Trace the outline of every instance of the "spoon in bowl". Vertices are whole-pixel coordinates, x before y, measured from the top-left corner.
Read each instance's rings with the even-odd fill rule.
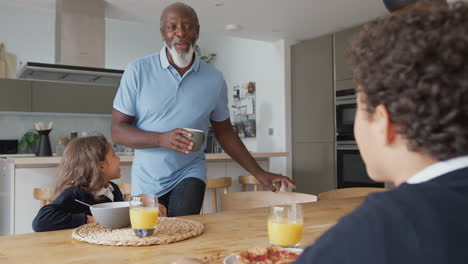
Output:
[[[89,204],[81,201],[77,199],[74,200],[79,203],[80,203],[89,207],[93,206]]]

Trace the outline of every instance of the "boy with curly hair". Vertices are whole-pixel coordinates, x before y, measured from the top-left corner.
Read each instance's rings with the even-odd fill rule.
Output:
[[[367,24],[352,42],[350,53],[354,79],[357,86],[357,110],[354,130],[357,142],[370,177],[379,182],[393,182],[397,187],[387,192],[371,194],[356,210],[344,217],[303,253],[296,263],[350,263],[355,264],[396,263],[468,263],[468,257],[468,4],[459,2],[450,5],[424,2]]]

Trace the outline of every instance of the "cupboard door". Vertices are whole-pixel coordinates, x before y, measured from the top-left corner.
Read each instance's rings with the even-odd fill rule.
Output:
[[[25,112],[31,111],[31,83],[30,81],[10,79],[0,79],[0,111]]]
[[[330,142],[325,143],[295,142],[294,147],[293,169],[294,181],[297,187],[295,191],[317,195],[322,192],[331,190],[336,188],[335,174],[334,149],[334,143]]]
[[[348,62],[348,58],[347,53],[349,48],[350,42],[353,36],[358,33],[362,26],[358,26],[338,32],[334,34],[335,42],[334,40],[335,46],[334,45],[335,53],[335,80],[338,81],[352,78],[352,73],[351,68]]]
[[[102,85],[80,84],[45,82],[34,82],[32,85],[32,111],[37,112],[75,113],[90,114],[111,114],[112,110],[113,100],[118,87]]]
[[[291,54],[292,62],[292,88],[293,140],[309,141],[314,142],[332,142],[334,139],[334,103],[333,80],[332,49],[332,35],[302,42],[293,46]]]
[[[297,187],[295,191],[314,194],[335,188],[334,164],[334,102],[333,79],[333,39],[331,35],[320,37],[302,42],[293,46],[291,51],[292,105],[292,151],[293,179]]]

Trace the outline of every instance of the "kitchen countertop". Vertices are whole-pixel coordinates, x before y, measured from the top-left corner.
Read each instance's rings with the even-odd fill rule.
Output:
[[[62,158],[57,156],[47,157],[14,157],[8,157],[7,160],[17,168],[41,168],[54,167],[58,166]],[[289,153],[285,152],[273,152],[269,153],[251,153],[255,159],[267,159],[277,157],[287,157]],[[211,153],[206,155],[206,159],[209,163],[209,161],[228,161],[233,159],[225,153]],[[123,155],[119,155],[121,164],[124,165],[131,165],[133,161],[134,155]]]

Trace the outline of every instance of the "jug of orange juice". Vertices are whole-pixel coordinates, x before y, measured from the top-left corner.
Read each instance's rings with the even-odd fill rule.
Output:
[[[130,196],[130,219],[132,228],[137,236],[144,237],[154,235],[156,227],[158,223],[159,207],[158,203],[158,199],[156,195],[147,195],[144,194],[136,196]]]
[[[303,227],[303,220],[302,207],[301,205],[293,204],[294,205],[278,206],[271,207],[268,220],[268,228],[269,240],[270,244],[277,246],[284,247],[298,247],[302,239]]]

